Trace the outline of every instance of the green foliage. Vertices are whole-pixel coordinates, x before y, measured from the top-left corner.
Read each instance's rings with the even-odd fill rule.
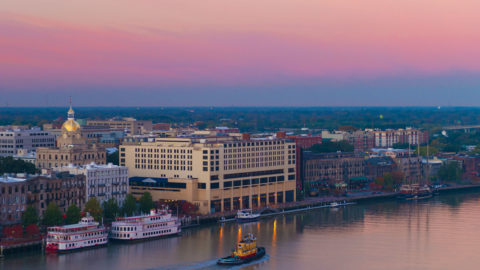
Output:
[[[65,224],[74,224],[78,223],[81,219],[81,214],[80,207],[79,209],[76,205],[72,205],[68,207],[66,214]]]
[[[392,148],[397,149],[407,149],[409,148],[409,144],[407,143],[396,143],[392,145]],[[415,147],[411,145],[410,145],[411,148]]]
[[[22,225],[25,227],[29,226],[27,225],[37,224],[39,219],[38,214],[35,207],[28,205],[26,209],[22,216]]]
[[[51,226],[57,226],[62,224],[62,213],[60,209],[54,202],[50,202],[48,205],[43,217],[43,224],[48,227]]]
[[[111,154],[107,154],[107,163],[111,163],[115,165],[119,165],[119,151],[117,151]]]
[[[416,153],[420,152],[420,156],[432,156],[438,153],[439,151],[436,147],[428,146],[421,146],[415,150],[415,154]],[[427,149],[428,147],[428,151]]]
[[[119,207],[117,202],[115,198],[110,198],[109,200],[103,203],[104,215],[104,219],[105,217],[106,221],[112,221],[118,216],[119,212]]]
[[[38,172],[38,170],[36,169],[34,164],[21,160],[17,160],[12,157],[0,157],[0,174],[9,173],[26,173],[33,174]]]
[[[320,144],[316,144],[306,150],[316,153],[328,153],[340,151],[343,152],[352,152],[354,151],[354,147],[346,141],[334,142],[329,141],[325,140]]]
[[[90,198],[85,205],[85,212],[88,212],[97,222],[101,221],[103,211],[98,200],[94,197]]]
[[[149,192],[144,192],[140,199],[140,211],[144,213],[147,213],[155,206],[151,195]]]
[[[197,121],[202,121],[201,127],[214,127],[220,125],[235,127],[239,128],[242,132],[257,131],[275,131],[281,128],[301,128],[305,126],[314,129],[336,129],[340,126],[352,125],[361,129],[368,128],[404,128],[408,126],[429,129],[458,124],[477,124],[480,117],[480,108],[462,108],[454,107],[442,109],[422,107],[397,108],[379,107],[364,108],[356,107],[345,108],[315,107],[246,107],[240,108],[236,107],[199,107],[195,108],[169,107],[165,108],[159,107],[104,107],[98,108],[92,107],[90,108],[75,108],[77,113],[86,119],[108,119],[116,116],[125,117],[132,117],[142,120],[148,119],[157,122],[176,123],[180,125],[191,124]],[[0,126],[15,123],[38,125],[46,119],[50,122],[65,114],[65,108],[0,108]],[[379,119],[379,115],[383,115],[383,119]]]
[[[131,194],[127,194],[122,210],[123,214],[127,216],[132,216],[137,211],[136,200]]]
[[[447,162],[443,164],[442,165],[438,171],[437,176],[441,181],[446,182],[455,182],[461,180],[463,171],[458,162]]]

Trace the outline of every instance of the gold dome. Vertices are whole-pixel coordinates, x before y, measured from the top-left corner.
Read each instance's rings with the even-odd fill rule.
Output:
[[[62,126],[62,130],[69,131],[69,132],[74,131],[80,130],[80,124],[73,119],[68,119],[68,120],[64,122]]]

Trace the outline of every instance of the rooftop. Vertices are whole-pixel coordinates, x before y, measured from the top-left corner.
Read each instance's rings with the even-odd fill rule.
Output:
[[[0,177],[0,183],[14,183],[23,182],[27,180],[26,178],[21,178],[13,177],[5,175],[4,175]]]

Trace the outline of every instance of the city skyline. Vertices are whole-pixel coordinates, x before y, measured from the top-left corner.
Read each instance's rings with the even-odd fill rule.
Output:
[[[217,0],[199,3],[183,1],[139,1],[135,7],[127,1],[84,1],[80,3],[36,1],[29,4],[6,0],[0,8],[0,92],[3,98],[0,106],[64,106],[72,95],[76,106],[343,106],[478,106],[480,80],[478,76],[480,65],[476,60],[479,55],[480,30],[476,29],[478,2],[423,1],[389,2],[374,0],[365,1],[360,4],[347,1],[324,2],[304,1],[246,1],[225,3]]]

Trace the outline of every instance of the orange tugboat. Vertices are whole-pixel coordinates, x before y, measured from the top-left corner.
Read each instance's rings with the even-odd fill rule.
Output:
[[[256,238],[251,234],[247,234],[238,244],[236,248],[230,256],[219,259],[217,262],[218,265],[238,265],[246,263],[262,258],[266,254],[265,247],[257,247],[256,242]]]

